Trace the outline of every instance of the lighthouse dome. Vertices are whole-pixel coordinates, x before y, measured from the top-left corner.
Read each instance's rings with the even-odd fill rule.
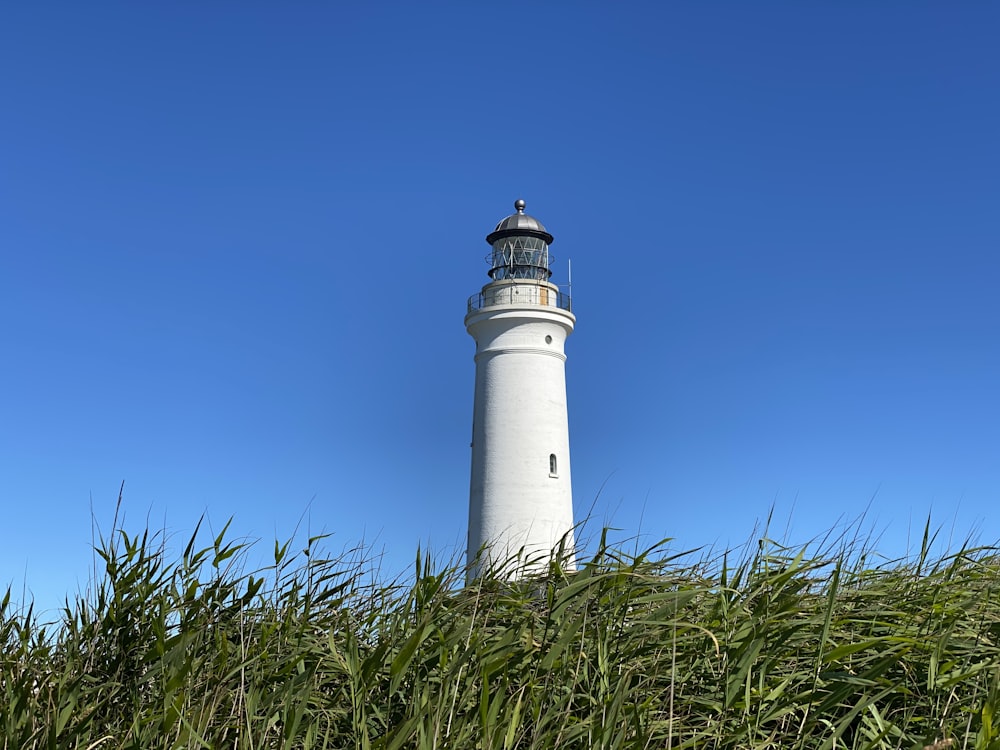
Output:
[[[553,237],[537,219],[524,213],[526,205],[525,200],[517,199],[514,204],[516,212],[500,221],[493,232],[486,237],[486,241],[491,245],[498,239],[517,235],[521,235],[540,238],[548,244],[553,243]]]

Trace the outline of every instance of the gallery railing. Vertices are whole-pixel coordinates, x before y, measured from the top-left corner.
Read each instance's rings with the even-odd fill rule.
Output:
[[[471,296],[468,301],[468,313],[487,307],[499,305],[531,305],[555,307],[572,312],[572,298],[567,294],[557,291],[546,285],[529,283],[501,283],[494,285],[489,285],[482,291]]]

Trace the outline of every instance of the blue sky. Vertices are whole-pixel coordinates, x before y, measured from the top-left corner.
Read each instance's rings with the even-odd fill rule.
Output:
[[[0,14],[0,357],[0,501],[4,509],[0,577],[49,605],[87,583],[92,514],[106,528],[122,481],[127,526],[160,528],[183,542],[203,513],[216,531],[233,516],[232,534],[270,542],[301,530],[330,533],[334,550],[364,541],[383,551],[387,570],[405,569],[420,544],[447,556],[463,549],[467,508],[474,344],[464,331],[465,300],[486,281],[485,236],[519,196],[554,235],[555,281],[565,284],[571,258],[577,330],[568,342],[568,387],[576,512],[649,541],[672,536],[678,548],[740,545],[774,507],[778,537],[801,543],[862,516],[890,557],[913,548],[929,512],[944,536],[1000,540],[1000,352],[996,286],[1000,277],[1000,8],[992,4],[862,3],[411,4],[96,3],[8,5]]]

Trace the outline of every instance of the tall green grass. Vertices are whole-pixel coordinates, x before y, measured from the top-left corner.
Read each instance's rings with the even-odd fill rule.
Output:
[[[267,568],[248,571],[250,547],[221,534],[200,544],[197,531],[181,553],[170,555],[160,535],[117,530],[96,545],[99,569],[88,591],[67,602],[54,623],[12,605],[10,591],[0,602],[0,732],[3,748],[422,748],[923,748],[1000,748],[1000,559],[993,548],[968,548],[932,559],[928,537],[915,558],[877,565],[851,547],[811,554],[763,540],[748,549],[717,555],[671,553],[665,545],[628,554],[600,539],[592,556],[571,573],[553,563],[547,575],[512,583],[488,575],[467,586],[463,570],[419,554],[407,578],[380,583],[363,553],[323,558],[318,538],[309,540],[304,553],[279,543]]]

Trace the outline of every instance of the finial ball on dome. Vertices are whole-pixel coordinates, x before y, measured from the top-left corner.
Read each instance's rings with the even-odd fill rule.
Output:
[[[523,213],[526,207],[526,202],[522,199],[517,199],[514,203],[514,207],[519,213]]]

